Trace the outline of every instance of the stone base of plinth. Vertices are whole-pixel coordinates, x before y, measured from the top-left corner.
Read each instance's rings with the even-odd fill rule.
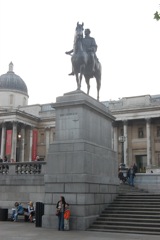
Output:
[[[76,91],[58,98],[56,104],[54,104],[56,111],[56,139],[54,143],[50,145],[49,151],[47,157],[47,171],[45,177],[45,214],[43,217],[42,226],[45,227],[57,228],[58,220],[55,214],[57,201],[60,199],[60,196],[64,196],[66,201],[70,204],[71,214],[70,225],[71,229],[86,230],[106,206],[116,197],[118,183],[117,171],[118,167],[116,155],[112,148],[112,122],[114,121],[114,117],[112,116],[104,105],[80,91]]]

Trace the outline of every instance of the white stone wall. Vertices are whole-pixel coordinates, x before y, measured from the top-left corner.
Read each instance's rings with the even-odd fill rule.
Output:
[[[17,108],[19,106],[24,106],[28,105],[28,96],[19,92],[15,91],[0,91],[0,107],[8,107]],[[12,97],[12,101],[11,99]]]

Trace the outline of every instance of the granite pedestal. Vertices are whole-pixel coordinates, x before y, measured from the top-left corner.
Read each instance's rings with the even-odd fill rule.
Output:
[[[56,110],[56,131],[55,142],[50,145],[47,157],[47,173],[45,176],[45,213],[42,219],[42,226],[49,228],[57,228],[58,220],[55,215],[56,205],[61,196],[64,196],[66,201],[70,204],[71,214],[71,219],[70,223],[71,229],[84,230],[90,225],[107,205],[115,198],[118,184],[117,171],[118,167],[116,155],[112,148],[113,133],[112,132],[112,124],[114,118],[103,104],[92,98],[81,91],[75,91],[73,92],[64,94],[62,97],[58,97],[55,104],[52,105]]]

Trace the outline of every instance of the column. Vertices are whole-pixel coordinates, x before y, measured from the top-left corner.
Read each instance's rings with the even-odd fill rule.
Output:
[[[128,122],[126,121],[124,121],[123,124],[124,138],[124,146],[123,144],[124,148],[124,162],[127,166],[128,160],[128,139],[127,126]]]
[[[17,140],[17,122],[13,122],[12,135],[12,141],[11,156],[11,160],[17,161],[16,160],[16,154]]]
[[[21,131],[21,161],[24,162],[24,156],[25,142],[25,126],[22,126]]]
[[[113,128],[113,150],[116,152],[118,152],[118,141],[117,138],[118,140],[118,135],[117,130],[118,132],[117,127],[114,122],[113,124],[112,124]]]
[[[50,142],[50,128],[46,128],[46,155],[44,156],[47,156]]]
[[[147,145],[147,166],[148,168],[151,164],[151,134],[150,123],[150,119],[148,119],[150,118],[146,119],[146,131]]]
[[[32,150],[33,136],[33,129],[34,128],[30,127],[29,132],[29,162],[33,161],[32,160]]]
[[[4,159],[5,153],[5,149],[6,135],[6,127],[5,123],[2,124],[2,128],[1,143],[1,158]]]

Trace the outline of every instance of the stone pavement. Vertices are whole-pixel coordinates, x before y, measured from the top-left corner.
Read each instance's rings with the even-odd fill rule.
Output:
[[[39,227],[35,227],[35,224],[30,223],[18,222],[9,222],[1,221],[0,224],[0,240],[55,240],[83,240],[135,240],[159,240],[159,236],[154,235],[144,235],[134,234],[114,233],[103,232],[81,231],[58,231],[54,229],[48,229]]]

